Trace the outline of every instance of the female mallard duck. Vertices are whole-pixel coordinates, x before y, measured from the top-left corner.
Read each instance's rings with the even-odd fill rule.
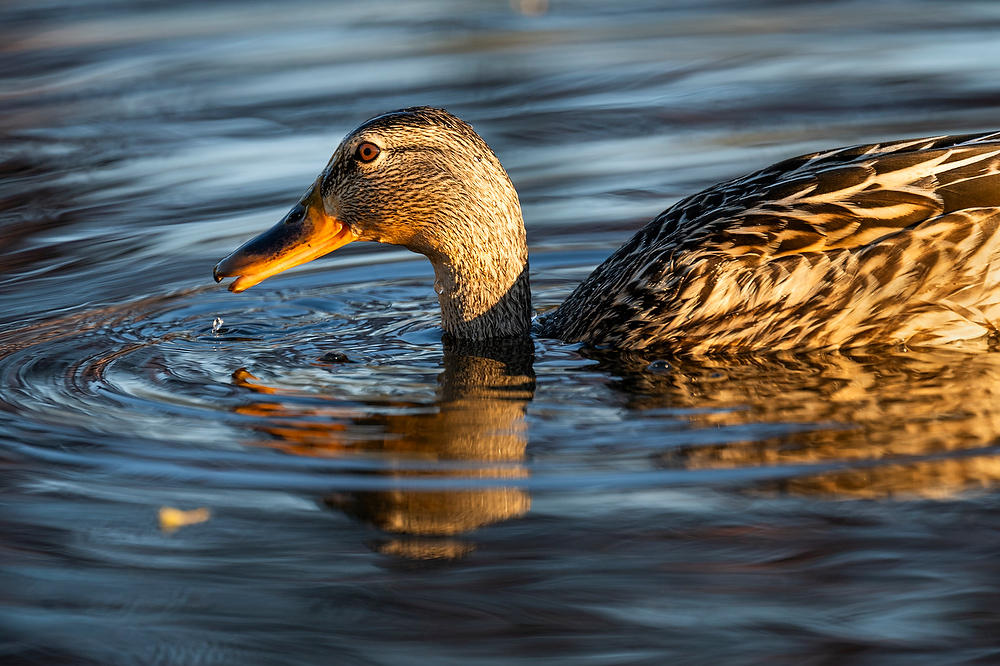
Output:
[[[847,148],[794,158],[690,196],[660,214],[602,264],[538,328],[543,336],[627,349],[663,346],[695,352],[831,348],[875,344],[937,345],[996,333],[1000,306],[1000,132],[928,138]],[[309,191],[279,224],[238,248],[215,267],[214,278],[236,277],[229,290],[241,292],[270,276],[358,240],[398,244],[428,257],[434,267],[444,330],[455,338],[476,340],[528,335],[532,317],[525,232],[517,194],[497,157],[469,125],[441,109],[419,107],[377,116],[347,135]]]

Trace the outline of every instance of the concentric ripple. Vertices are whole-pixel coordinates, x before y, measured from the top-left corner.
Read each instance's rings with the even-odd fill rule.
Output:
[[[385,265],[390,277],[365,281],[371,267],[307,272],[237,296],[213,286],[81,311],[5,332],[0,369],[4,390],[0,419],[11,453],[141,478],[206,479],[217,485],[319,494],[407,489],[461,495],[483,510],[482,523],[502,504],[516,514],[528,509],[527,495],[506,489],[737,484],[832,496],[947,495],[994,483],[1000,472],[991,446],[1000,429],[1000,355],[954,351],[811,355],[698,361],[589,352],[543,339],[518,349],[457,349],[441,344],[436,300],[421,262]],[[536,281],[536,300],[543,308],[560,298],[577,269],[543,253]],[[399,526],[372,514],[372,502],[340,496],[334,503],[389,529],[414,531],[428,508],[414,509]],[[449,529],[478,524],[466,505]],[[504,495],[487,502],[482,493]]]
[[[233,412],[247,392],[232,382],[232,374],[241,368],[265,367],[264,376],[280,376],[282,371],[304,373],[315,383],[330,375],[318,358],[345,345],[359,361],[378,363],[378,348],[360,345],[379,325],[378,316],[355,323],[340,312],[345,306],[339,293],[319,297],[306,290],[286,294],[263,291],[237,299],[223,290],[205,288],[90,310],[7,332],[2,339],[5,352],[1,365],[6,410],[20,415],[14,427],[25,427],[25,417],[37,424],[68,425],[113,439],[136,437],[167,441],[214,442],[233,438],[232,427],[247,422]],[[394,299],[418,291],[412,284],[379,289],[378,284],[361,284],[356,289],[371,296],[370,306],[376,311],[390,309]],[[402,333],[422,327],[433,330],[433,312],[428,301],[425,310],[394,330]],[[396,339],[397,352],[433,358],[434,350],[422,349]],[[305,392],[321,389],[302,381],[296,387]],[[215,316],[225,322],[216,333],[211,329]]]

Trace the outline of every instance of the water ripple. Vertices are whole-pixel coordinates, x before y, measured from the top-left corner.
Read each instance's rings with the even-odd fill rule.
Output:
[[[687,193],[795,154],[866,141],[996,128],[999,9],[994,3],[857,2],[495,2],[319,3],[147,2],[11,0],[0,13],[0,405],[0,627],[0,659],[20,663],[510,663],[521,659],[613,663],[996,662],[997,505],[1000,361],[995,349],[888,350],[704,360],[595,352],[548,339],[506,349],[458,349],[442,343],[430,266],[405,251],[356,245],[236,296],[211,283],[211,265],[248,237],[282,217],[348,130],[374,113],[416,104],[443,105],[475,125],[501,158],[519,191],[531,247],[536,310],[549,310],[641,224]],[[158,528],[158,510],[205,508],[208,519],[169,533]]]

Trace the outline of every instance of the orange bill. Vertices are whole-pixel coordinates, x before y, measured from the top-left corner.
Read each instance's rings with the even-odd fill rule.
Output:
[[[213,275],[216,282],[228,277],[237,277],[229,286],[231,292],[241,292],[276,274],[329,253],[351,242],[356,238],[350,228],[325,212],[320,195],[320,186],[318,181],[292,210],[275,226],[250,240],[219,262],[214,268]]]

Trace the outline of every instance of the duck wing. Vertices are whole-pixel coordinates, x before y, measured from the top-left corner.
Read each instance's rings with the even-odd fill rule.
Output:
[[[1000,131],[865,145],[801,156],[708,189],[683,200],[654,219],[593,272],[541,326],[542,335],[635,349],[659,344],[701,350],[847,346],[875,342],[923,342],[981,336],[987,332],[995,297],[985,295],[995,284],[997,221],[1000,210]]]

